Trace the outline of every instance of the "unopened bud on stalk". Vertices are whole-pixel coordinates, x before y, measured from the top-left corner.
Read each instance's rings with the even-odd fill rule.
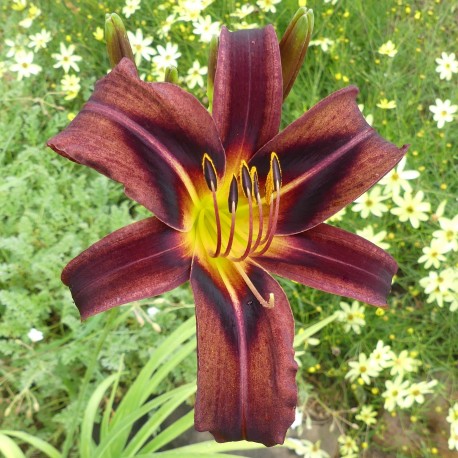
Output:
[[[127,57],[133,62],[135,62],[130,43],[128,39],[125,27],[120,17],[115,13],[110,14],[106,14],[105,21],[105,32],[107,51],[112,68],[116,66],[120,62],[123,57]]]
[[[313,10],[303,7],[298,10],[289,24],[279,44],[280,48],[283,80],[283,100],[287,97],[294,83],[301,66],[304,60],[310,40],[313,29],[314,21]]]
[[[172,66],[168,66],[165,70],[165,74],[164,81],[169,83],[178,84],[178,72],[176,67]]]
[[[209,102],[209,107],[211,112],[212,107],[215,73],[216,75],[217,59],[219,43],[219,38],[215,35],[211,40],[209,50],[208,66],[207,81],[207,95]]]

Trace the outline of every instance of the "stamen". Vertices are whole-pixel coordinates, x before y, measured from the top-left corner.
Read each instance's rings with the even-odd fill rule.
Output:
[[[204,153],[202,162],[203,172],[208,187],[211,191],[213,186],[215,193],[217,189],[217,178],[216,169],[212,160],[208,154]]]
[[[256,253],[257,256],[261,255],[267,251],[270,246],[276,231],[278,221],[280,201],[281,177],[281,170],[277,154],[272,151],[271,158],[271,168],[268,175],[269,187],[266,182],[266,199],[269,193],[270,200],[269,223],[266,238],[261,242],[266,244],[264,246],[260,252]],[[272,188],[274,188],[276,193],[274,214],[272,219]]]
[[[243,269],[239,264],[235,263],[233,264],[237,270],[244,280],[246,284],[255,297],[259,302],[263,306],[267,308],[273,308],[275,300],[273,293],[269,293],[269,297],[268,301],[264,299],[249,278]]]
[[[247,197],[252,195],[253,187],[253,185],[251,177],[247,163],[244,161],[242,161],[240,171],[240,179],[242,186],[242,190],[245,196]]]
[[[221,222],[220,220],[216,194],[217,186],[217,180],[216,169],[212,160],[207,153],[205,153],[202,162],[203,172],[206,183],[212,194],[216,225],[217,239],[215,253],[210,256],[217,257],[220,255],[221,247]]]
[[[272,226],[273,214],[274,214],[273,195],[274,185],[273,180],[272,167],[268,173],[266,180],[265,189],[265,200],[267,205],[269,205],[269,213],[267,229],[265,236],[262,238],[260,243],[263,244],[266,242],[270,234]]]
[[[262,248],[260,252],[255,253],[256,256],[260,256],[266,252],[270,246],[276,231],[279,213],[280,195],[279,189],[276,193],[275,206],[275,210],[274,214],[273,219],[271,218],[272,212],[270,210],[269,221],[268,237],[263,248]],[[270,209],[272,211],[272,204]]]
[[[238,262],[243,260],[248,256],[251,251],[253,234],[253,216],[252,199],[251,194],[248,194],[247,196],[249,208],[249,230],[248,235],[247,246],[243,254],[239,257],[230,257],[231,261]]]
[[[251,172],[251,176],[253,183],[253,196],[256,198],[258,206],[258,234],[254,244],[251,249],[251,253],[260,245],[263,229],[263,212],[262,201],[260,196],[259,187],[259,183],[257,171],[255,167],[252,167]]]
[[[231,250],[234,237],[235,229],[235,224],[236,212],[238,201],[238,185],[236,177],[234,175],[231,182],[228,199],[228,204],[229,210],[231,214],[231,224],[229,237],[227,247],[225,251],[222,255],[223,257],[227,257]]]
[[[247,257],[251,250],[252,245],[253,231],[253,216],[252,199],[253,185],[248,167],[245,161],[242,161],[240,172],[240,179],[242,186],[242,190],[248,200],[249,210],[249,228],[248,235],[247,246],[243,254],[239,257],[231,257],[230,259],[233,261],[238,262],[243,260]]]

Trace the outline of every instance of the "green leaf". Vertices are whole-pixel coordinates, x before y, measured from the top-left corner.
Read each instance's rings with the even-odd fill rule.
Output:
[[[92,437],[95,419],[99,405],[108,387],[117,379],[119,379],[120,374],[116,373],[105,379],[96,389],[90,399],[84,413],[83,421],[81,426],[80,453],[82,458],[92,458],[94,453],[95,446]]]
[[[135,455],[158,429],[163,421],[181,404],[192,394],[196,391],[192,386],[190,390],[185,391],[179,395],[176,395],[153,414],[148,420],[130,441],[128,445],[124,451],[123,456],[128,457],[134,457]]]
[[[93,458],[106,458],[108,447],[110,447],[110,451],[113,456],[120,457],[124,446],[123,440],[119,449],[118,446],[116,441],[127,432],[128,435],[135,421],[155,409],[176,396],[180,396],[182,392],[186,392],[189,395],[195,392],[196,388],[196,383],[191,383],[169,391],[161,395],[149,402],[127,414],[120,423],[110,430],[109,434],[104,438],[96,449]],[[112,444],[116,442],[116,446]]]
[[[182,447],[173,450],[174,453],[198,453],[203,454],[216,453],[228,451],[249,450],[258,449],[262,449],[267,448],[262,444],[253,442],[243,441],[220,443],[218,443],[213,440],[211,441],[205,441]],[[161,456],[161,452],[157,455]]]
[[[185,358],[193,351],[196,345],[195,332],[195,317],[193,316],[181,325],[158,346],[122,400],[111,420],[109,428],[113,428],[118,424],[124,421],[126,416],[140,407],[156,388],[159,383]],[[113,454],[117,451],[122,450],[128,439],[129,432],[127,429],[124,434],[120,435],[112,446],[111,450]],[[193,339],[181,348],[178,352],[174,354],[175,350],[183,344],[189,338]],[[154,373],[168,357],[170,358],[158,371],[153,378]]]
[[[51,445],[43,440],[32,435],[28,433],[19,431],[2,430],[4,431],[0,431],[0,434],[4,434],[10,436],[17,437],[23,441],[28,443],[37,449],[41,451],[51,458],[61,458],[61,453]],[[0,445],[0,450],[2,450]]]
[[[155,451],[159,449],[169,443],[184,432],[193,426],[194,422],[194,409],[189,412],[176,421],[171,425],[161,432],[142,449],[142,453],[150,453]]]
[[[115,381],[112,387],[110,397],[108,402],[104,410],[103,416],[100,429],[100,442],[107,436],[109,428],[110,419],[113,412],[113,406],[114,400],[119,383],[122,370],[124,366],[124,355],[122,355],[120,361],[118,371],[118,376]],[[105,458],[111,458],[111,454],[110,454]]]
[[[310,337],[332,322],[338,318],[338,312],[335,313],[325,319],[321,320],[298,333],[295,337],[293,347],[297,347]]]
[[[16,443],[9,437],[3,434],[0,434],[0,451],[4,454],[5,458],[26,458],[24,454]]]
[[[187,452],[184,453],[179,450],[181,449],[176,449],[176,451],[170,451],[158,453],[136,455],[136,458],[157,458],[155,457],[164,458],[244,458],[244,456],[242,455],[224,454],[214,453]]]

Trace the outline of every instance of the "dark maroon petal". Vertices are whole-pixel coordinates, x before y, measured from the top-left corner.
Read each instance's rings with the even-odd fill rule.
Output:
[[[282,71],[279,44],[273,27],[270,25],[261,30],[255,29],[230,32],[223,26],[220,37],[216,73],[214,86],[213,107],[212,113],[227,154],[228,168],[238,168],[241,160],[247,160],[264,144],[278,133],[281,117],[281,109],[283,96]]]
[[[294,322],[287,298],[278,283],[256,264],[244,264],[245,271],[262,296],[268,298],[270,293],[275,294],[275,306],[269,309],[261,306],[232,264],[224,259],[203,261],[195,257],[192,264],[191,279],[196,305],[198,349],[198,387],[195,411],[195,428],[199,431],[210,431],[218,442],[240,440],[244,439],[263,443],[268,446],[283,443],[286,431],[293,421],[297,395],[295,375],[297,369],[292,346],[294,335]]]
[[[392,279],[397,270],[397,265],[394,259],[380,248],[368,241],[356,235],[326,224],[321,224],[311,229],[295,235],[275,237],[269,250],[261,257],[254,259],[267,270],[278,275],[317,289],[331,293],[348,297],[374,305],[381,306],[386,305],[386,298],[390,291]]]
[[[405,153],[406,147],[400,149],[382,138],[367,124],[358,107],[355,100],[358,91],[357,87],[348,87],[334,93],[316,105],[296,121],[289,126],[258,151],[250,163],[258,168],[259,176],[265,180],[270,163],[271,152],[276,152],[280,161],[283,175],[279,219],[276,234],[286,235],[301,232],[322,222],[353,201],[378,181],[399,162]]]
[[[118,230],[103,238],[70,262],[65,268],[62,274],[62,280],[70,289],[74,300],[83,319],[116,306],[157,295],[175,288],[189,279],[191,260],[191,249],[184,234],[174,230],[153,217],[137,222]]]
[[[48,145],[60,154],[74,161],[91,167],[111,178],[124,184],[126,194],[149,209],[162,221],[179,230],[189,229],[192,222],[191,214],[192,202],[203,192],[208,192],[202,173],[202,160],[205,152],[210,156],[220,177],[224,174],[225,156],[213,120],[203,106],[192,96],[175,85],[167,83],[144,83],[137,77],[134,63],[125,58],[110,74],[97,82],[94,93],[78,115],[64,131],[49,140]]]

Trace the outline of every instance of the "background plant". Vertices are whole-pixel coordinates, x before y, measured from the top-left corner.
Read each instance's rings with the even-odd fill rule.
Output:
[[[124,198],[119,186],[90,171],[64,161],[44,147],[45,140],[65,126],[89,96],[94,82],[109,69],[102,30],[106,11],[123,14],[128,31],[143,37],[140,47],[153,49],[140,59],[139,70],[148,81],[162,79],[161,62],[165,54],[176,60],[182,84],[206,103],[204,80],[208,45],[205,31],[225,23],[231,28],[274,24],[280,36],[299,4],[294,0],[246,2],[225,1],[203,2],[196,13],[186,1],[58,1],[54,2],[17,0],[1,3],[0,88],[3,109],[0,113],[0,206],[2,210],[0,238],[0,384],[1,389],[0,420],[3,429],[24,431],[61,448],[68,441],[66,433],[82,415],[98,385],[118,371],[121,354],[125,365],[113,402],[121,399],[156,349],[171,331],[192,315],[193,299],[187,286],[158,298],[126,306],[81,323],[68,292],[59,279],[60,271],[67,261],[107,233],[148,215],[144,209]],[[289,123],[324,96],[350,83],[359,86],[363,112],[384,137],[399,143],[411,143],[404,170],[398,170],[400,178],[407,171],[418,172],[397,190],[391,178],[331,223],[359,232],[385,246],[401,265],[387,311],[380,312],[366,306],[357,318],[363,325],[346,328],[355,317],[340,313],[339,320],[322,330],[318,342],[306,339],[298,357],[302,365],[298,376],[303,414],[308,416],[307,398],[316,397],[362,451],[374,447],[385,449],[391,445],[375,438],[388,434],[384,403],[385,383],[394,379],[386,369],[368,385],[345,377],[362,352],[368,357],[381,339],[398,356],[404,351],[419,362],[416,372],[409,372],[403,378],[412,382],[439,380],[433,395],[426,395],[425,403],[392,410],[400,437],[406,430],[415,431],[421,457],[446,453],[449,424],[442,423],[456,394],[457,316],[457,185],[456,172],[457,144],[456,112],[437,117],[438,100],[457,106],[456,88],[458,73],[444,71],[444,62],[457,48],[454,2],[430,0],[421,2],[361,0],[341,1],[308,0],[307,5],[315,11],[315,33],[304,66],[285,106],[283,124]],[[298,331],[308,324],[345,310],[340,304],[353,302],[283,281],[295,313]],[[195,380],[195,360],[191,357],[176,366],[157,388],[159,394]],[[417,224],[407,211],[409,196],[424,204]],[[369,404],[377,414],[375,424],[368,425],[355,417]],[[58,64],[66,52],[82,59],[71,59],[78,69]],[[399,458],[413,453],[401,443],[393,445]],[[347,428],[345,421],[357,425],[357,429]],[[74,453],[77,441],[73,441],[69,450]],[[21,65],[31,74],[18,71]]]

